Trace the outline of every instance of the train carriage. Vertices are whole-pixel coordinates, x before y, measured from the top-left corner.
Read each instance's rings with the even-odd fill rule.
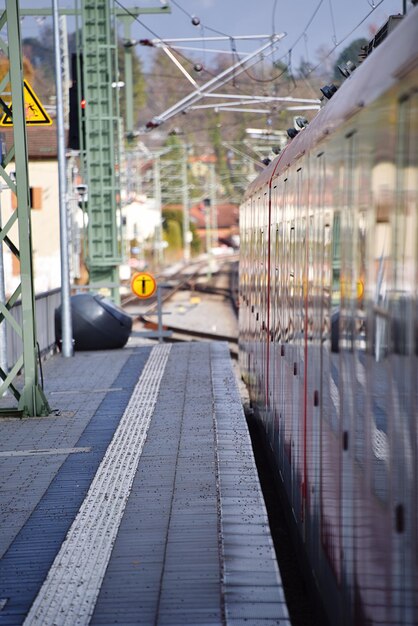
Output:
[[[332,624],[351,626],[377,625],[408,626],[418,625],[418,506],[417,501],[418,337],[418,9],[414,9],[352,74],[313,119],[249,187],[241,209],[240,320],[240,365],[256,413],[264,428],[293,513],[293,518]]]

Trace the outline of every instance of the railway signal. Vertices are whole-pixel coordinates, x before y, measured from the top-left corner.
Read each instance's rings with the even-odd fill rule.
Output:
[[[146,299],[152,297],[155,293],[157,289],[157,284],[156,280],[152,274],[144,272],[134,274],[132,278],[131,283],[131,289],[134,294],[138,297],[142,299]]]

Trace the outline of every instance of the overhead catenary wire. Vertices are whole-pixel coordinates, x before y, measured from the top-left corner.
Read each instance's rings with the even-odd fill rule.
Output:
[[[279,61],[284,61],[291,53],[293,49],[302,38],[312,23],[322,4],[324,0],[319,0],[319,2],[308,21],[307,24],[301,34],[298,36],[293,44],[286,54],[280,57]],[[287,67],[280,72],[280,73],[275,76],[268,79],[261,79],[257,77],[252,76],[248,70],[245,70],[246,76],[247,74],[252,81],[261,83],[272,82],[276,80],[282,76],[287,72]]]
[[[114,0],[116,4],[138,23],[151,34],[153,35],[155,39],[159,41],[162,45],[166,45],[164,39],[159,36],[155,31],[150,28],[131,11],[119,0]],[[176,50],[176,54],[189,64],[193,65],[193,61],[188,58],[180,52]]]
[[[329,0],[330,12],[333,25],[333,36],[334,46],[330,51],[320,62],[310,69],[304,77],[304,81],[308,81],[308,77],[321,66],[337,47],[341,45],[385,0],[381,0],[377,3],[373,2],[372,10],[367,13],[358,24],[347,33],[340,41],[336,41],[336,32],[331,0]],[[287,58],[291,60],[293,50],[303,37],[306,45],[307,32],[314,20],[319,10],[323,3],[323,0],[319,1],[302,32],[295,40],[287,53],[280,58],[281,61]],[[284,75],[289,74],[289,67],[285,68],[276,75],[268,78],[259,78],[253,75],[248,71],[248,67],[244,67],[243,71],[252,81],[260,83],[271,83],[276,81]],[[231,54],[235,55],[238,59],[237,65],[242,67],[246,59],[241,59],[236,49],[235,38],[215,29],[205,26],[206,29],[222,35],[230,40],[231,50]],[[139,23],[151,33],[165,46],[169,47],[164,39],[160,38],[156,33],[149,28],[123,5],[119,0],[115,0],[117,4],[135,19]],[[194,62],[189,59],[179,51],[173,49],[179,57],[188,63],[193,64]],[[172,3],[191,19],[194,18],[176,1]],[[232,71],[232,81],[237,90],[241,89],[236,83],[236,71]],[[277,0],[273,4],[272,25],[274,28],[275,13],[277,6]],[[217,76],[205,67],[205,72],[210,76]],[[289,92],[290,93],[295,89],[296,85],[292,74],[294,86]],[[203,25],[201,24],[202,31],[203,33]],[[290,63],[290,73],[291,71],[291,61]]]
[[[180,4],[177,0],[171,0],[172,4],[175,6],[185,14],[192,22],[192,20],[194,16],[187,12]],[[228,35],[216,29],[210,27],[206,25],[205,28],[210,31],[214,32],[227,37],[231,37]]]
[[[371,9],[348,33],[339,40],[335,41],[333,46],[327,55],[307,73],[310,74],[317,70],[323,64],[326,59],[330,57],[335,50],[337,48],[347,40],[370,16],[377,8],[385,2],[385,0],[378,0],[378,2],[368,3]],[[299,36],[295,40],[287,53],[281,56],[276,62],[282,61],[283,63],[288,57],[290,52],[292,52],[301,39],[305,37],[309,28],[313,22],[324,0],[319,0],[318,4],[315,8],[305,27]],[[280,73],[268,79],[263,79],[253,76],[248,70],[244,70],[246,75],[254,82],[259,83],[273,82],[277,80],[287,73],[287,68],[284,68]],[[333,36],[336,40],[336,34],[335,23],[333,23]],[[330,10],[333,19],[333,14],[332,7],[331,5]]]
[[[332,4],[332,0],[328,0],[329,4],[330,15],[333,32],[333,36],[332,39],[334,44],[336,44],[338,40],[337,39],[335,23],[334,17]]]
[[[379,0],[376,2],[373,0],[371,4],[368,0],[368,3],[371,9],[343,38],[335,42],[333,47],[325,58],[327,58],[332,54],[334,50],[347,40],[364,22],[385,0]],[[165,39],[160,37],[157,33],[150,28],[124,5],[120,0],[115,0],[116,4],[121,8],[143,27],[162,43],[166,44]],[[307,35],[307,32],[315,18],[324,0],[319,0],[318,4],[315,8],[306,25],[300,34],[294,41],[290,48],[293,51],[299,41]],[[267,79],[260,79],[253,76],[246,69],[246,73],[250,78],[256,82],[273,82],[285,74],[287,70],[284,70],[277,75]],[[205,25],[201,24],[201,27],[221,35],[231,40],[236,39],[231,35]],[[172,0],[172,3],[180,10],[191,19],[194,17],[184,9],[177,0]],[[331,0],[329,0],[331,17],[333,28],[333,37],[336,41],[336,33],[335,22],[331,2]],[[275,15],[277,0],[275,0],[273,8],[272,21],[273,28],[275,31]],[[187,62],[193,65],[193,61],[189,59],[184,55],[177,51],[177,54]],[[325,59],[323,59],[311,69],[311,73],[320,67]],[[289,51],[280,57],[279,61],[284,61],[289,53]],[[205,68],[208,73],[212,75],[210,71]]]
[[[205,83],[197,90],[167,109],[159,115],[154,117],[152,121],[146,126],[149,128],[154,128],[167,120],[174,115],[183,112],[188,107],[204,97],[207,93],[211,93],[228,82],[231,75],[235,73],[239,74],[249,65],[254,65],[257,61],[257,57],[262,53],[269,56],[277,43],[286,35],[282,34],[277,36],[270,41],[246,56],[244,60],[233,65],[219,74],[213,79]]]

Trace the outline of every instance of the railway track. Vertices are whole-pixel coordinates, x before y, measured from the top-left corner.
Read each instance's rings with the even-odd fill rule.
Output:
[[[238,309],[237,305],[238,263],[237,257],[217,258],[217,267],[208,275],[206,261],[180,268],[175,274],[158,276],[156,281],[162,283],[162,299],[164,320],[163,328],[172,332],[170,342],[199,340],[210,341],[223,341],[228,342],[232,358],[238,358],[238,338],[237,325]],[[157,314],[157,303],[155,297],[150,303],[142,306],[140,311],[135,313],[134,329],[142,326],[147,329],[156,329],[158,325]],[[138,305],[138,299],[134,296],[130,296],[123,300],[123,305],[128,312],[131,305]],[[166,315],[171,315],[171,320],[167,321]]]

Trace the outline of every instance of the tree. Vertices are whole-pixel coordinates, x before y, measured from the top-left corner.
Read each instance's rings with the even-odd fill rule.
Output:
[[[163,232],[164,240],[168,243],[166,254],[171,260],[176,260],[181,257],[182,243],[182,232],[181,225],[177,219],[170,219],[164,216],[163,228]]]
[[[138,122],[139,111],[146,101],[146,87],[145,80],[142,69],[142,63],[133,49],[132,54],[132,68],[133,90],[133,103],[134,117]],[[120,80],[124,81],[125,63],[125,58],[123,42],[119,40],[118,43],[118,68]],[[121,116],[125,118],[126,112],[126,94],[125,89],[120,89],[120,104]]]
[[[142,113],[143,121],[147,122],[173,105],[188,93],[191,87],[179,70],[161,49],[156,49],[151,66],[150,78],[147,82],[147,101],[145,110]],[[186,70],[191,71],[190,66]],[[181,58],[177,59],[182,62]]]
[[[53,32],[51,27],[43,26],[40,39],[32,38],[25,38],[22,42],[23,55],[28,59],[33,68],[33,75],[30,81],[39,97],[44,101],[48,101],[51,97],[55,96],[55,71],[53,49]]]
[[[328,45],[322,44],[316,51],[316,57],[319,62],[317,66],[316,72],[319,77],[326,81],[332,80],[333,73],[335,64],[335,55],[334,50],[330,49]]]
[[[213,147],[216,158],[215,167],[218,177],[223,181],[223,185],[227,194],[230,195],[232,192],[230,177],[230,171],[228,168],[227,155],[227,151],[223,143],[220,120],[219,122],[219,114],[214,113],[215,119],[215,123],[213,124],[209,134]]]
[[[163,227],[164,239],[168,244],[168,251],[170,254],[171,258],[179,257],[183,246],[183,211],[176,209],[163,209],[162,213],[163,221]],[[201,243],[194,224],[191,221],[189,227],[192,234],[191,249],[193,254],[197,254],[200,250]]]
[[[310,63],[302,57],[300,63],[299,67],[297,70],[297,76],[302,78],[306,78],[309,77],[312,72],[312,67]]]
[[[337,80],[341,80],[342,76],[338,66],[344,66],[349,60],[356,65],[358,64],[358,58],[361,51],[362,46],[367,45],[367,40],[363,38],[360,38],[355,40],[340,53],[334,66],[334,73],[333,77]]]

